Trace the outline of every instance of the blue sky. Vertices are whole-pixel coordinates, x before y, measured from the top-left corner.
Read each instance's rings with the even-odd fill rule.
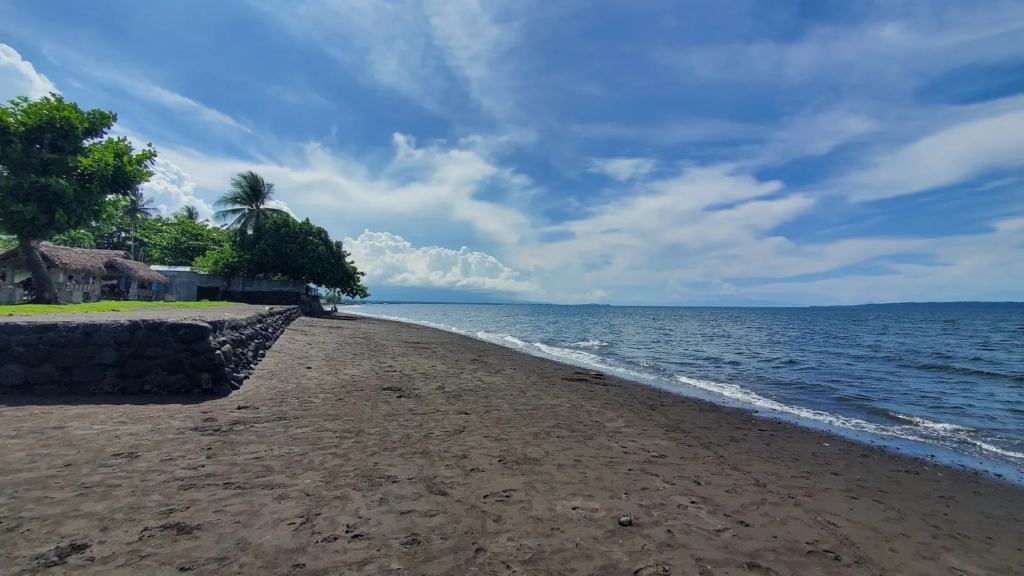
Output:
[[[145,190],[169,211],[190,202],[206,213],[236,171],[253,168],[277,185],[278,199],[299,217],[308,217],[344,241],[377,294],[423,294],[562,302],[677,304],[768,302],[815,304],[974,299],[1024,301],[1024,3],[1019,1],[903,0],[858,1],[682,0],[488,0],[242,0],[154,2],[0,0],[0,98],[57,90],[83,105],[117,111],[119,132],[159,148],[157,175]]]

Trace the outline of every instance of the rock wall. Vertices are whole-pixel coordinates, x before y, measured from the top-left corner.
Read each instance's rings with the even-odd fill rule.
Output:
[[[47,322],[0,322],[0,394],[225,394],[239,387],[252,372],[256,364],[291,322],[302,314],[297,306],[257,313],[246,318],[205,322],[161,320]]]

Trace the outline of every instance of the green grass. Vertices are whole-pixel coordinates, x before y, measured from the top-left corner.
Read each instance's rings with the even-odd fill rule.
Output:
[[[184,308],[203,308],[227,305],[230,302],[214,302],[206,301],[194,302],[190,301],[174,302],[103,301],[94,303],[59,305],[29,304],[13,305],[0,305],[0,316],[54,313],[97,313],[151,309]]]

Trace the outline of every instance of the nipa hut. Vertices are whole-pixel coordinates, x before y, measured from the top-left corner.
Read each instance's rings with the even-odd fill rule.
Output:
[[[39,246],[40,255],[58,289],[60,300],[67,302],[95,301],[104,298],[142,300],[156,300],[160,287],[168,285],[167,278],[140,262],[134,261],[129,253],[122,251],[72,248],[44,243]],[[5,292],[11,292],[4,300],[21,300],[16,290],[31,289],[31,283],[25,281],[32,277],[24,258],[16,248],[0,253],[0,266],[3,270]]]

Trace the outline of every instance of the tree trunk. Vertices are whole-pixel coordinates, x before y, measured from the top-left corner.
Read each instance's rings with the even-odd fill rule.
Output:
[[[19,246],[21,251],[25,258],[31,272],[35,294],[32,302],[42,304],[60,304],[56,287],[47,269],[39,251],[39,241],[20,239]]]

